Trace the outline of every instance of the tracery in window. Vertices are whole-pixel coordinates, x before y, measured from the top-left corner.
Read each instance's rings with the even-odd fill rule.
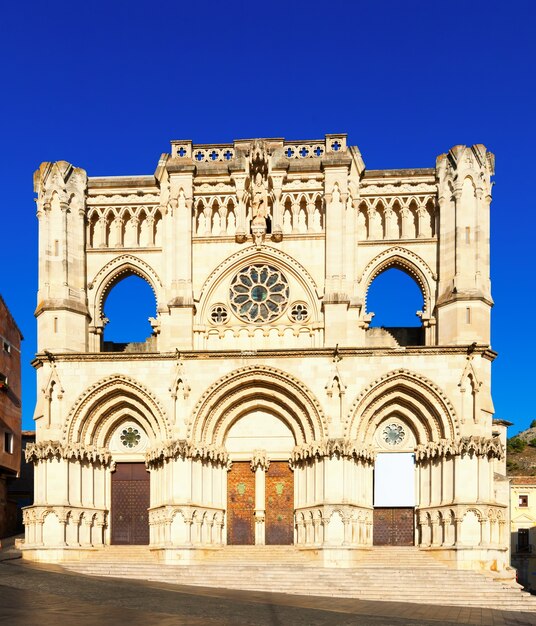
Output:
[[[261,323],[272,321],[282,314],[288,302],[289,292],[288,282],[283,274],[273,266],[262,264],[256,264],[243,269],[233,278],[230,288],[230,303],[235,314],[246,322]]]

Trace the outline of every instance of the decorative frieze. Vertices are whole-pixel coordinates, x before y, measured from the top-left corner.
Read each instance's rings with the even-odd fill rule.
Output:
[[[146,455],[146,463],[148,467],[156,467],[169,460],[181,458],[208,461],[215,465],[227,466],[229,460],[229,456],[224,446],[198,444],[182,439],[165,441],[164,445],[150,449]]]
[[[298,464],[318,459],[335,457],[352,459],[373,465],[375,458],[375,451],[371,448],[365,448],[357,446],[355,442],[342,438],[327,438],[319,441],[314,441],[308,444],[299,445],[294,448],[291,458],[292,463]]]
[[[454,440],[442,439],[436,442],[432,441],[425,444],[420,444],[416,446],[415,453],[416,462],[424,462],[434,459],[441,459],[451,456],[472,456],[502,459],[505,453],[501,442],[496,438],[491,439],[483,437],[473,436],[469,436]]]
[[[25,455],[27,463],[37,463],[41,461],[56,459],[62,459],[70,461],[87,462],[91,464],[99,464],[103,466],[109,466],[112,462],[112,458],[108,449],[95,446],[78,443],[64,444],[58,441],[49,440],[36,443],[30,443],[26,446]]]

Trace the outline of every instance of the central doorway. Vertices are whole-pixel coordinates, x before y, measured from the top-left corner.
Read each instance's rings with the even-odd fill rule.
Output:
[[[226,434],[225,444],[232,462],[231,468],[227,476],[227,543],[238,545],[289,545],[293,543],[294,535],[294,477],[288,463],[295,444],[295,438],[286,420],[274,413],[260,409],[255,409],[244,414],[232,424]]]
[[[117,545],[149,545],[149,532],[148,509],[150,505],[150,476],[144,463],[116,463],[116,471],[112,473],[111,490],[111,543]]]
[[[415,546],[415,470],[414,453],[378,453],[376,459],[374,471],[374,501],[373,524],[373,545],[404,546]]]

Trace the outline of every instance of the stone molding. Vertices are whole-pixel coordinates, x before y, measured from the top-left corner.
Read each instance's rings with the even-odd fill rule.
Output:
[[[211,444],[207,445],[193,442],[183,439],[169,440],[163,445],[151,448],[146,454],[146,465],[149,467],[157,467],[162,465],[167,461],[180,458],[187,459],[209,461],[214,465],[227,466],[229,462],[229,455],[224,446],[219,446]]]
[[[49,440],[36,443],[30,443],[26,446],[25,455],[26,461],[36,464],[41,461],[45,461],[55,459],[63,459],[69,461],[87,462],[93,465],[98,464],[104,467],[112,465],[112,457],[108,449],[95,446],[78,443],[64,444],[58,441]]]
[[[49,513],[54,513],[61,523],[65,523],[69,520],[72,520],[79,525],[83,520],[88,524],[104,527],[107,526],[108,513],[106,510],[93,508],[72,506],[47,506],[33,505],[23,509],[23,518],[24,524],[42,524]]]
[[[504,458],[505,453],[504,448],[499,440],[475,436],[468,436],[453,440],[442,439],[436,442],[433,441],[426,444],[420,444],[416,446],[415,453],[415,459],[417,463],[423,463],[430,460],[458,456],[471,456],[495,458],[500,460]]]
[[[291,457],[291,462],[296,465],[318,459],[331,458],[333,457],[353,459],[356,461],[361,461],[368,464],[373,464],[375,459],[376,453],[372,448],[365,448],[357,446],[355,442],[348,439],[338,438],[328,438],[318,441],[314,441],[310,443],[297,446],[293,449]]]

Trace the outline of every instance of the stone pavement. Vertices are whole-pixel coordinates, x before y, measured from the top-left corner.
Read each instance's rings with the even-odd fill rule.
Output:
[[[61,622],[62,626],[110,625],[147,626],[187,625],[196,626],[335,626],[380,626],[446,625],[465,624],[492,626],[536,625],[536,614],[532,614],[476,608],[431,606],[405,603],[379,602],[350,599],[322,598],[180,586],[149,582],[95,578],[67,572],[59,566],[30,564],[17,559],[0,561],[0,622],[14,626],[56,626]]]

